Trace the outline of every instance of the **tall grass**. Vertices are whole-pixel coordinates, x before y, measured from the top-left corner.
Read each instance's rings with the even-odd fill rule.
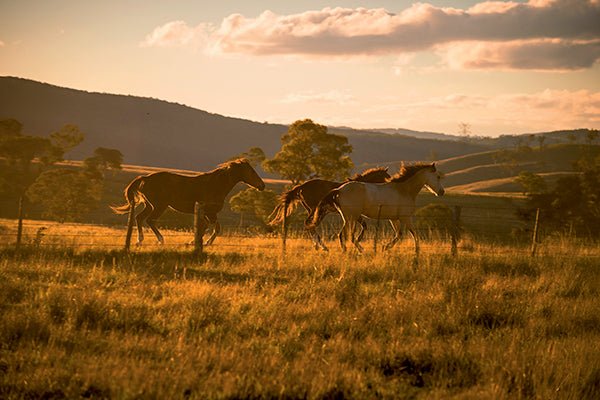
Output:
[[[315,253],[304,239],[291,239],[285,257],[271,239],[233,239],[243,247],[214,245],[200,261],[184,249],[140,250],[127,256],[117,251],[30,246],[17,253],[8,247],[0,251],[0,398],[290,398],[330,399],[351,398],[489,398],[592,399],[600,397],[600,270],[598,250],[562,241],[555,255],[549,245],[533,259],[521,251],[472,242],[455,257],[451,257],[446,243],[428,242],[415,269],[409,240],[388,253],[343,254],[333,245],[330,253]],[[233,244],[221,237],[221,244]]]

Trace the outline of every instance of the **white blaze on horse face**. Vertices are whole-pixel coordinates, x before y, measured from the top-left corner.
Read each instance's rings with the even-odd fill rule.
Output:
[[[428,190],[437,196],[441,196],[444,194],[445,190],[441,184],[441,180],[442,176],[439,172],[428,172],[427,175],[426,181],[424,185]]]

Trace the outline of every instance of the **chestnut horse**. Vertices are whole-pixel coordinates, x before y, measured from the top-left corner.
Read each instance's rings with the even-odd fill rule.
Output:
[[[183,213],[194,213],[195,203],[199,202],[204,216],[201,220],[200,232],[204,232],[209,223],[214,224],[214,230],[206,244],[211,244],[220,231],[220,225],[217,219],[217,213],[221,211],[226,197],[238,182],[243,182],[261,191],[265,189],[265,184],[248,162],[242,158],[219,165],[218,169],[192,176],[188,176],[167,172],[158,172],[136,178],[125,188],[124,193],[127,203],[121,206],[111,207],[116,214],[124,214],[135,208],[137,199],[144,204],[144,208],[136,217],[138,236],[137,244],[141,245],[144,238],[142,227],[145,220],[148,224],[160,243],[164,243],[164,239],[154,223],[164,212],[168,207]]]
[[[417,256],[419,251],[418,240],[413,224],[412,219],[416,209],[416,195],[425,187],[439,197],[444,194],[444,189],[441,183],[442,174],[438,171],[434,163],[431,164],[419,164],[408,166],[403,165],[400,172],[382,184],[377,184],[358,182],[348,182],[328,193],[318,205],[311,220],[307,225],[307,229],[315,229],[331,206],[335,206],[345,223],[339,233],[339,239],[342,250],[346,250],[344,234],[349,237],[358,250],[362,253],[362,248],[359,243],[362,235],[362,231],[357,239],[354,238],[354,226],[357,222],[363,225],[360,221],[364,217],[375,219],[389,219],[395,234],[394,238],[384,246],[386,250],[392,248],[402,235],[401,226],[406,226],[413,237]]]
[[[305,224],[309,222],[315,209],[319,203],[327,193],[345,183],[319,179],[311,179],[301,184],[297,185],[280,195],[280,202],[271,215],[269,225],[273,226],[282,223],[285,217],[289,216],[293,211],[297,202],[301,203],[309,215]],[[345,182],[354,181],[380,183],[385,182],[390,176],[387,171],[387,167],[380,167],[366,170],[347,179]],[[327,250],[319,235],[315,229],[308,229],[314,241],[316,249],[322,248],[323,250]],[[336,211],[333,208],[328,211]],[[364,222],[360,221],[361,225]]]

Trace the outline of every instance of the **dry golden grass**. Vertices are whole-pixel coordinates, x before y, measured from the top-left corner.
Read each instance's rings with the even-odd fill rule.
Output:
[[[479,243],[466,239],[457,257],[450,257],[447,242],[425,242],[418,266],[414,268],[410,240],[391,252],[374,254],[367,243],[365,254],[341,253],[332,242],[330,253],[314,252],[306,239],[290,238],[285,257],[276,238],[219,238],[200,261],[182,244],[191,239],[191,233],[162,248],[148,245],[127,255],[108,248],[76,247],[79,236],[61,239],[50,234],[97,234],[96,245],[122,245],[125,230],[79,225],[60,226],[49,223],[36,248],[35,232],[27,232],[24,248],[18,253],[6,246],[0,250],[0,398],[279,398],[338,399],[342,398],[595,399],[600,395],[600,277],[599,248],[561,239],[542,243],[539,255],[531,259],[524,248]],[[14,225],[4,221],[4,233]]]

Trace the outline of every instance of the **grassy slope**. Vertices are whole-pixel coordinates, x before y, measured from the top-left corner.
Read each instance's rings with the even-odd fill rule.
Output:
[[[598,249],[585,249],[572,242],[545,242],[537,258],[524,257],[519,249],[496,245],[464,244],[457,259],[447,256],[447,244],[434,244],[422,256],[418,269],[413,269],[407,243],[393,252],[359,257],[334,251],[327,255],[292,247],[284,260],[277,249],[264,248],[267,239],[254,239],[248,246],[222,251],[212,247],[203,263],[182,252],[135,252],[131,257],[101,251],[74,253],[62,250],[27,250],[16,256],[9,250],[0,250],[0,395],[4,398],[289,398],[329,399],[334,398],[466,398],[489,399],[562,398],[592,399],[600,396],[600,341]]]
[[[573,163],[585,155],[598,156],[600,152],[600,146],[588,146],[580,145],[560,144],[546,147],[542,150],[536,148],[528,151],[504,150],[486,152],[463,156],[440,161],[438,166],[446,173],[445,184],[451,191],[463,193],[484,192],[520,192],[521,188],[513,182],[515,177],[522,171],[527,171],[539,174],[547,179],[550,184],[561,174],[572,173],[573,169]]]

